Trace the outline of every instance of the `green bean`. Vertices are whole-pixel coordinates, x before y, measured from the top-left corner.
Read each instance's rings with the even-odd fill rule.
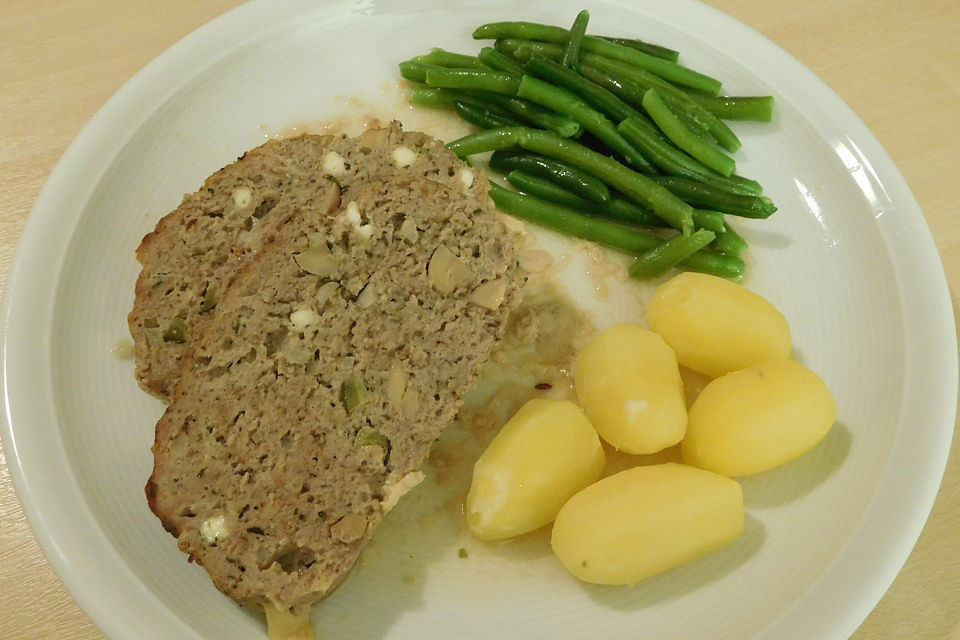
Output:
[[[471,155],[500,150],[507,150],[519,145],[520,140],[529,138],[528,128],[509,127],[500,129],[489,130],[467,135],[445,145],[461,158],[465,158]]]
[[[561,63],[564,67],[571,68],[578,62],[579,55],[589,19],[589,11],[583,10],[578,13],[566,39],[561,59]]]
[[[660,88],[653,85],[657,83],[646,82],[653,78],[641,76],[643,82],[620,75],[613,70],[582,62],[578,70],[585,78],[609,91],[627,103],[642,110],[642,98],[650,88]],[[680,99],[666,90],[664,94],[664,100],[674,113],[684,112],[699,123],[703,124],[702,120],[697,118],[703,114],[697,113],[695,106],[681,103]],[[601,64],[613,62],[596,60]]]
[[[610,92],[582,77],[579,73],[535,52],[531,52],[524,65],[526,72],[574,93],[585,100],[599,111],[616,122],[642,114]]]
[[[546,202],[528,195],[521,195],[491,182],[490,194],[497,206],[507,213],[551,227],[570,235],[614,247],[637,255],[660,244],[661,240],[655,237],[603,219],[588,216],[567,207]]]
[[[652,213],[648,207],[639,205],[612,195],[609,201],[603,205],[603,213],[608,217],[645,226],[660,227],[666,226],[665,222],[659,219],[652,222],[648,221]],[[718,233],[725,228],[724,216],[722,212],[695,208],[691,211],[694,229],[706,229]]]
[[[541,124],[545,128],[552,128],[562,135],[578,131],[579,125],[525,100],[488,92],[438,88],[419,85],[412,87],[411,102],[417,105],[455,109],[455,103],[459,101],[482,108],[512,123],[512,126],[525,126],[529,124]]]
[[[751,120],[765,122],[771,122],[774,103],[774,96],[707,96],[702,94],[690,93],[689,97],[719,118],[731,120]]]
[[[729,127],[685,92],[659,77],[642,69],[616,60],[593,54],[583,53],[577,70],[587,79],[613,93],[624,101],[638,109],[642,108],[642,98],[647,89],[655,88],[674,113],[685,111],[711,133],[720,145],[728,151],[735,152],[742,144]],[[529,58],[530,52],[535,52],[555,61],[559,59],[563,49],[555,44],[528,40],[502,39],[494,43],[497,50],[523,61]]]
[[[692,133],[706,142],[712,145],[717,144],[716,138],[712,135],[708,129],[692,116],[685,111],[681,110],[676,110],[670,109],[674,116]]]
[[[689,258],[714,240],[715,234],[710,231],[701,229],[688,236],[678,234],[668,239],[659,245],[641,254],[629,269],[629,275],[633,277],[651,276],[662,273],[676,266],[681,262]]]
[[[611,75],[615,74],[632,81],[643,88],[644,92],[652,88],[657,90],[659,96],[672,107],[685,111],[696,119],[708,129],[722,147],[728,151],[735,152],[741,147],[741,142],[728,126],[684,92],[654,75],[643,70],[602,56],[583,56],[582,73],[589,78],[589,72],[585,67],[590,64],[597,69]],[[642,106],[642,94],[639,98],[640,102],[637,106]],[[620,97],[629,102],[622,94]]]
[[[604,216],[612,219],[639,225],[651,227],[669,227],[666,222],[658,217],[646,206],[642,206],[619,197],[612,196],[610,200],[602,206],[602,212]],[[692,214],[695,228],[697,225],[696,209]]]
[[[453,90],[434,88],[421,85],[416,85],[412,87],[410,99],[413,104],[424,106],[441,107],[453,108],[454,102],[460,98],[461,94]]]
[[[681,199],[688,203],[717,210],[727,214],[750,218],[767,218],[778,209],[769,198],[762,196],[749,196],[733,194],[716,189],[715,187],[683,178],[671,176],[656,176],[651,179]]]
[[[517,97],[491,92],[476,91],[471,92],[473,99],[483,106],[490,108],[497,107],[541,128],[553,131],[564,137],[574,136],[582,130],[578,123],[566,117],[544,108],[532,102]]]
[[[713,248],[718,251],[724,254],[739,257],[742,252],[748,248],[748,244],[729,224],[725,224],[724,230],[718,233],[713,243]]]
[[[762,189],[758,183],[738,176],[724,177],[652,133],[638,121],[631,118],[620,123],[617,128],[625,138],[642,152],[659,168],[667,174],[699,181],[724,191],[740,195],[759,195]]]
[[[478,54],[478,59],[492,69],[499,71],[522,75],[524,71],[523,67],[508,56],[491,47],[483,47]]]
[[[430,70],[441,70],[446,68],[413,60],[407,60],[398,64],[401,76],[409,80],[416,82],[426,82],[426,73]]]
[[[715,146],[710,145],[687,129],[679,119],[671,112],[658,95],[655,89],[649,89],[643,99],[643,107],[651,118],[671,141],[679,148],[725,177],[729,177],[736,169],[735,161],[721,152]]]
[[[627,102],[635,103],[638,108],[642,106],[642,98],[646,91],[652,88],[657,89],[661,97],[666,96],[674,104],[705,124],[703,118],[709,119],[709,112],[690,98],[688,94],[655,75],[624,63],[620,61],[596,55],[590,55],[581,60],[581,69],[586,77],[590,75],[597,76],[601,74],[620,80],[627,80],[639,87],[639,91],[635,89],[628,93],[630,99],[624,98]]]
[[[439,88],[417,85],[412,88],[411,95],[411,103],[423,106],[442,107],[457,110],[456,103],[461,102],[489,112],[503,120],[512,123],[510,126],[522,126],[526,124],[513,117],[511,113],[478,94],[486,92],[473,92],[460,90]],[[467,117],[463,119],[470,121]]]
[[[505,55],[516,58],[522,62],[526,60],[518,56],[518,51],[523,48],[539,53],[558,62],[562,56],[562,47],[556,44],[516,38],[500,38],[494,41],[494,48]]]
[[[580,137],[576,139],[579,143],[589,149],[606,156],[616,156],[615,152],[607,145],[589,132],[584,132]]]
[[[573,236],[597,242],[634,254],[643,253],[658,246],[663,242],[660,238],[640,232],[610,221],[585,215],[567,207],[550,203],[528,195],[522,195],[491,182],[490,195],[498,207],[506,213],[550,227]],[[682,267],[728,278],[737,278],[743,274],[744,262],[737,258],[705,251],[700,251],[681,262]]]
[[[436,87],[462,89],[477,89],[512,95],[516,95],[520,84],[520,77],[510,74],[501,72],[458,69],[436,68],[438,69],[428,69],[426,73],[426,84]]]
[[[550,202],[589,212],[599,207],[598,203],[593,203],[560,186],[549,180],[521,170],[511,170],[507,175],[507,181],[519,190],[523,192]]]
[[[506,173],[515,170],[520,170],[533,175],[550,180],[559,186],[572,192],[578,196],[595,203],[603,203],[610,199],[610,193],[607,185],[592,175],[579,169],[553,159],[526,152],[504,151],[497,151],[490,157],[489,166],[493,169]]]
[[[550,132],[523,127],[507,127],[478,132],[448,143],[448,147],[461,157],[484,152],[510,148],[516,145],[533,152],[548,156],[587,171],[624,194],[633,201],[650,207],[653,212],[675,228],[687,234],[693,230],[692,208],[675,196],[668,190],[647,177],[632,170],[613,159],[590,150],[579,144]]]
[[[692,215],[695,227],[712,231],[716,233],[721,233],[726,227],[725,219],[723,212],[713,210],[694,208]]]
[[[610,147],[633,167],[644,173],[655,173],[651,164],[631,145],[621,136],[613,123],[574,94],[531,76],[524,75],[519,86],[518,97],[528,99],[571,118]]]
[[[509,126],[522,126],[522,123],[514,119],[498,114],[483,107],[463,101],[458,100],[454,102],[454,107],[459,116],[464,120],[481,128],[486,129]]]
[[[583,51],[597,54],[628,63],[644,69],[674,83],[713,95],[718,95],[722,83],[715,79],[668,60],[647,54],[632,48],[611,42],[595,36],[585,36],[582,45]],[[563,28],[527,22],[498,22],[481,25],[472,33],[475,39],[494,38],[517,38],[546,41],[556,43],[566,41],[569,32]]]
[[[634,80],[615,73],[608,69],[602,69],[596,65],[582,62],[577,69],[586,79],[606,89],[628,103],[639,109],[642,108],[642,98],[647,89],[652,87],[641,84]],[[672,96],[668,96],[667,104],[676,111],[680,109],[675,106],[676,100],[671,100]]]
[[[616,188],[633,201],[648,207],[658,216],[671,226],[687,234],[693,227],[692,208],[666,189],[655,189],[658,185],[645,176],[604,155],[591,151],[576,143],[565,139],[556,139],[535,130],[528,130],[520,136],[519,144],[525,149],[561,160],[585,170],[594,175],[610,186]]]
[[[480,60],[476,57],[457,53],[449,52],[441,48],[432,48],[429,54],[417,56],[412,59],[414,61],[431,64],[438,66],[449,68],[468,68],[482,70],[488,70],[488,67]]]
[[[450,89],[422,86],[413,86],[411,94],[411,102],[420,105],[446,107],[453,108],[455,101],[459,100],[480,106],[500,115],[516,118],[530,124],[552,130],[565,137],[573,135],[580,130],[579,124],[526,100],[501,94],[484,91]]]
[[[673,62],[677,62],[679,58],[679,52],[662,46],[646,42],[638,39],[603,36],[599,37],[609,41],[641,51],[649,55],[662,58]]]
[[[645,226],[662,227],[666,223],[651,212],[625,200],[611,198],[605,203],[591,202],[547,179],[519,170],[512,170],[507,175],[507,180],[521,191],[545,200],[590,213]]]
[[[664,227],[666,223],[646,208],[618,197],[612,197],[604,203],[592,203],[549,180],[520,170],[513,170],[508,173],[507,180],[520,190],[545,200],[604,217],[650,227]],[[719,233],[725,228],[723,214],[719,212],[693,209],[693,219],[695,228],[703,228]]]

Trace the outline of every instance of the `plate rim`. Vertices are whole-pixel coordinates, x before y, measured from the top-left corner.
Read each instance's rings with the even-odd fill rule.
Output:
[[[73,489],[74,505],[89,522],[83,534],[88,541],[100,528],[75,482],[66,488],[56,483],[72,480],[73,472],[67,463],[63,476],[52,479],[37,474],[46,468],[37,458],[70,461],[59,437],[45,454],[27,453],[42,436],[41,429],[30,429],[32,419],[44,415],[53,422],[41,425],[55,430],[59,424],[50,386],[33,390],[32,397],[17,378],[24,361],[37,362],[37,351],[23,352],[32,339],[49,371],[51,364],[49,339],[30,335],[32,313],[13,313],[14,301],[32,298],[34,314],[55,300],[55,288],[31,296],[31,286],[44,274],[59,274],[66,251],[50,252],[51,244],[66,247],[72,234],[63,224],[62,201],[79,189],[93,189],[114,156],[126,143],[126,137],[110,139],[121,119],[137,121],[135,106],[153,93],[167,95],[177,89],[177,66],[213,49],[226,56],[232,47],[214,49],[219,44],[236,42],[238,33],[254,32],[267,21],[276,26],[293,15],[317,10],[317,5],[305,0],[286,0],[286,11],[278,11],[275,0],[254,0],[237,7],[194,30],[151,61],[122,86],[87,123],[55,166],[31,210],[9,269],[0,315],[0,387],[3,397],[0,435],[3,439],[9,471],[32,532],[57,575],[85,613],[109,637],[167,638],[173,623],[180,638],[201,638],[147,590],[122,562],[106,570],[75,552],[81,547],[45,525],[63,518],[46,498],[55,487]],[[747,36],[740,48],[761,51],[770,58],[763,65],[785,66],[798,74],[793,80],[816,91],[817,106],[828,106],[835,122],[843,122],[847,139],[863,152],[901,212],[894,220],[880,222],[885,240],[890,232],[909,244],[913,264],[892,263],[900,281],[917,272],[927,281],[922,289],[932,320],[924,323],[925,317],[903,322],[906,329],[925,328],[906,355],[908,363],[935,355],[938,367],[921,377],[937,384],[934,424],[946,424],[923,443],[913,442],[898,428],[882,480],[861,522],[830,566],[817,578],[805,596],[761,631],[754,639],[806,638],[813,631],[805,614],[811,606],[828,615],[833,624],[820,620],[821,637],[847,638],[860,625],[892,583],[916,543],[934,503],[947,462],[956,419],[958,367],[956,325],[944,268],[925,217],[901,173],[873,134],[844,101],[805,65],[760,33],[714,7],[692,0],[681,0],[672,8],[686,20],[720,22],[725,29],[710,29],[709,45]],[[884,521],[885,505],[906,494],[912,499],[898,513],[907,515],[892,534],[886,530],[882,543],[851,549],[851,545],[870,524]],[[131,597],[131,585],[154,606],[150,615],[111,605],[120,600],[100,597],[85,586],[94,574],[116,596]],[[826,583],[854,588],[844,576],[854,566],[861,571],[851,600],[815,598]],[[927,461],[922,481],[889,472],[898,459]],[[339,1],[324,3],[323,10],[339,7],[359,13],[374,2]],[[58,258],[40,266],[31,258],[39,247]],[[640,10],[624,0],[611,0],[609,4]],[[106,542],[108,555],[120,560],[119,554]],[[917,387],[916,373],[907,366],[907,375]],[[802,619],[808,624],[798,633],[795,622]],[[99,160],[88,166],[82,161],[90,156]],[[917,308],[905,307],[905,314],[913,317]],[[68,221],[72,227],[79,219],[79,211]],[[167,625],[157,636],[158,620]],[[101,148],[113,153],[99,155]]]

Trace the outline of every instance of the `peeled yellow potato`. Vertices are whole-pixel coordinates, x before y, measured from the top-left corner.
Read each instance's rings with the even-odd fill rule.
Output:
[[[570,401],[536,399],[528,402],[507,422],[477,461],[466,503],[469,530],[477,537],[484,540],[502,539],[531,531],[551,522],[567,499],[600,477],[604,464],[604,453],[596,432],[580,408]]]
[[[700,273],[685,272],[662,284],[657,290],[647,312],[647,321],[652,330],[660,335],[675,352],[679,363],[694,370],[714,377],[772,360],[789,358],[791,350],[790,329],[786,318],[766,299],[738,284],[719,277]]]
[[[575,370],[575,389],[577,397],[587,416],[602,438],[617,448],[631,454],[653,453],[678,443],[683,437],[687,419],[682,383],[675,355],[661,337],[641,327],[627,324],[617,324],[602,332],[579,352]]]
[[[592,583],[613,585],[630,584],[696,558],[729,543],[742,533],[744,520],[743,502],[740,485],[729,478],[681,464],[669,463],[660,465],[636,467],[605,478],[578,493],[563,506],[554,523],[551,541],[553,550],[567,570],[579,579]]]
[[[739,476],[761,472],[797,458],[814,447],[828,432],[835,421],[836,409],[834,398],[820,377],[799,363],[789,360],[777,360],[728,374],[709,382],[691,408],[687,432],[681,446],[684,462],[728,476]]]

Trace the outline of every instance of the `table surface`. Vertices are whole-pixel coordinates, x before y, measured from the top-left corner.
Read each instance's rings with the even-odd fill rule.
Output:
[[[712,4],[763,33],[814,71],[858,113],[885,147],[911,185],[935,237],[952,290],[960,286],[960,218],[954,209],[960,196],[955,164],[960,155],[960,6],[958,0],[811,0],[791,4],[761,0],[710,0]],[[30,209],[50,171],[78,132],[102,104],[146,63],[194,29],[241,3],[237,0],[0,0],[0,176],[0,289]],[[855,640],[901,639],[960,640],[960,446],[955,438],[942,488],[919,542],[894,584],[854,636]],[[42,554],[26,522],[0,453],[0,638],[102,640],[101,635],[67,593]]]

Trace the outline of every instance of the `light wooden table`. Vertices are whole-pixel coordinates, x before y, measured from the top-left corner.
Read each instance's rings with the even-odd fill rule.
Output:
[[[764,33],[807,65],[841,95],[875,133],[906,177],[932,228],[953,290],[960,286],[960,193],[957,163],[960,153],[960,8],[958,0],[808,0],[800,3],[763,0],[711,0],[714,5]],[[2,287],[18,236],[41,186],[69,143],[105,100],[152,58],[200,25],[240,3],[236,0],[0,0],[0,283]],[[960,445],[955,441],[946,475],[931,518],[899,578],[853,638],[857,640],[960,640]],[[42,555],[23,516],[0,454],[0,639],[98,639],[103,637],[70,598]]]

